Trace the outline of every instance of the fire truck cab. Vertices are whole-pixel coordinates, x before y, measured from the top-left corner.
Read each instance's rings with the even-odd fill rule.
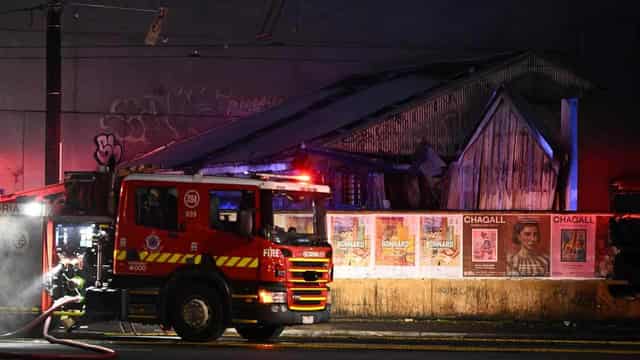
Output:
[[[161,174],[130,174],[120,181],[115,217],[62,212],[48,218],[46,244],[43,259],[45,273],[49,274],[47,302],[68,295],[82,295],[86,300],[76,308],[82,315],[78,322],[114,320],[161,324],[166,328],[173,328],[181,338],[191,341],[206,341],[218,338],[226,328],[234,327],[242,337],[253,340],[267,340],[278,336],[286,325],[326,322],[330,312],[330,291],[327,284],[332,280],[332,250],[326,239],[324,202],[329,197],[329,188],[294,179],[262,175],[244,178]],[[309,214],[309,224],[303,228],[285,228],[274,223],[275,214],[282,209],[295,209]],[[69,177],[67,181],[77,191],[67,191],[67,203],[73,206],[75,193],[82,193],[83,181]]]

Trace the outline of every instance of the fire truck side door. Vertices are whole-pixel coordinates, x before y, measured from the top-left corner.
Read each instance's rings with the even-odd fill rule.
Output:
[[[206,231],[206,246],[214,257],[217,266],[228,276],[237,280],[255,280],[255,275],[257,271],[259,254],[259,243],[252,235],[242,234],[240,227],[240,212],[252,211],[253,230],[255,227],[256,216],[255,215],[257,190],[253,189],[236,189],[210,188],[208,192],[208,213],[209,225]]]
[[[175,185],[155,184],[131,184],[127,216],[121,219],[118,232],[119,240],[119,254],[126,250],[126,257],[117,255],[116,272],[121,274],[152,275],[160,275],[169,271],[163,263],[170,263],[170,258],[163,262],[156,261],[165,257],[171,257],[180,250],[180,221],[178,212],[179,204],[179,190]],[[149,254],[154,254],[153,259]]]

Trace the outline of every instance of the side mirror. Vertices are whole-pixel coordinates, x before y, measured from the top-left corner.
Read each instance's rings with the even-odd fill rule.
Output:
[[[238,229],[238,234],[244,237],[250,237],[253,233],[253,215],[251,210],[240,210],[238,213],[237,225]]]

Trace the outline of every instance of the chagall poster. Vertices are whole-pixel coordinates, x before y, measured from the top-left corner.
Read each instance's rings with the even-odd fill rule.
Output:
[[[333,247],[333,260],[335,266],[362,267],[367,267],[370,263],[370,237],[367,224],[369,219],[369,216],[343,215],[333,215],[328,218],[329,226],[330,241]]]
[[[507,222],[503,232],[505,238],[506,256],[505,262],[506,268],[506,275],[512,277],[549,277],[551,273],[550,268],[551,259],[550,254],[550,224],[549,215],[520,214],[506,216]]]
[[[411,267],[415,266],[415,235],[414,225],[415,217],[411,216],[376,216],[375,221],[376,240],[375,261],[375,266],[394,266]]]
[[[429,277],[462,277],[462,216],[456,215],[430,215],[428,216],[420,216],[419,239],[420,237],[420,266]]]
[[[595,244],[596,222],[596,216],[579,214],[553,214],[552,219],[552,277],[595,277],[595,255],[596,251]]]
[[[463,219],[464,238],[463,245],[463,276],[479,276],[542,277],[548,277],[550,273],[550,230],[549,215],[529,214],[464,214]]]
[[[274,215],[274,225],[275,225],[284,229],[287,230],[291,228],[295,228],[297,233],[312,234],[313,232],[313,218],[312,214],[308,213],[279,213]]]

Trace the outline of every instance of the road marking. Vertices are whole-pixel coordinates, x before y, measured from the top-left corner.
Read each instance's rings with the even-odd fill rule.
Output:
[[[570,339],[551,339],[529,338],[477,338],[461,336],[415,336],[417,337],[395,335],[397,336],[374,336],[362,337],[366,339],[384,339],[420,341],[445,341],[464,342],[487,343],[512,343],[516,344],[521,343],[552,344],[563,344],[568,345],[572,344],[579,345],[636,345],[640,346],[640,341],[608,340],[592,340]],[[348,338],[352,339],[354,335],[321,335],[326,338]]]
[[[121,349],[117,351],[119,352],[152,352],[153,350],[154,349],[146,348],[129,348],[125,349]]]
[[[179,340],[171,341],[156,341],[157,344],[186,346],[251,348],[276,350],[295,349],[336,350],[376,350],[399,351],[444,351],[467,352],[524,352],[547,353],[592,353],[611,354],[640,355],[640,349],[635,350],[592,348],[578,348],[574,349],[558,348],[530,347],[505,347],[483,346],[441,345],[419,345],[397,344],[373,344],[351,343],[299,343],[283,342],[263,344],[259,344],[236,341],[221,341],[204,343],[192,342],[184,342]],[[144,345],[149,346],[150,341],[130,340],[114,340],[113,343],[127,345]]]
[[[640,341],[630,340],[594,340],[572,339],[551,339],[529,338],[493,338],[487,337],[483,338],[471,337],[467,337],[463,334],[459,333],[453,336],[411,336],[389,335],[375,335],[374,332],[363,337],[360,331],[360,338],[369,340],[373,339],[380,340],[387,339],[391,340],[414,341],[440,341],[486,343],[508,343],[517,344],[522,343],[545,344],[582,345],[611,345],[634,346],[640,346]],[[342,334],[327,334],[321,331],[317,332],[312,332],[311,336],[315,338],[336,339],[354,339],[354,336],[359,336],[356,333],[352,334],[348,333]],[[146,336],[150,337],[159,336],[178,336],[173,333],[169,334],[165,333],[151,333],[147,334],[141,333],[137,335],[112,332],[107,332],[102,335],[109,337]],[[286,333],[290,330],[285,330],[282,336],[284,337],[305,338],[302,334]],[[228,332],[223,336],[236,336],[236,332]],[[310,333],[304,332],[308,335]]]

